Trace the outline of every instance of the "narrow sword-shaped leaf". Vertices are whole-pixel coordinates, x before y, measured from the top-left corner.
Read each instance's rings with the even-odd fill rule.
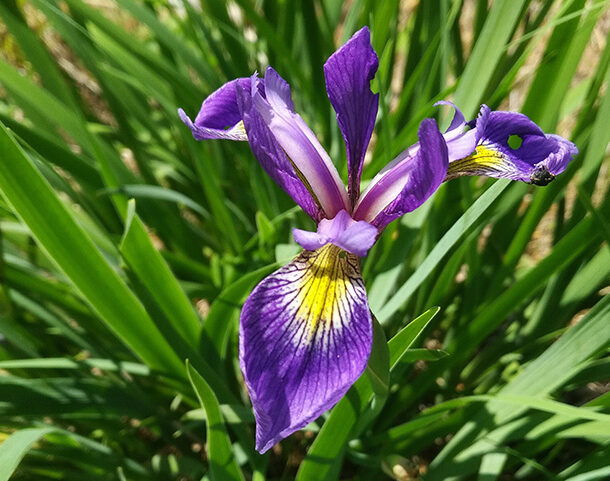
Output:
[[[201,323],[195,312],[193,307],[163,258],[153,245],[144,225],[135,211],[135,202],[132,198],[128,204],[128,210],[125,231],[119,247],[121,253],[131,268],[156,301],[163,312],[172,323],[175,328],[189,344],[196,347],[201,328]]]
[[[167,343],[139,301],[102,256],[93,243],[13,139],[3,125],[0,125],[0,146],[5,159],[0,164],[0,190],[16,212],[28,226],[39,244],[55,262],[112,331],[151,367],[180,378],[184,378],[181,362],[176,354]]]
[[[470,116],[474,113],[489,82],[496,66],[504,53],[504,46],[508,43],[511,34],[516,24],[520,19],[521,10],[527,0],[503,0],[494,2],[490,10],[480,35],[477,40],[464,71],[461,76],[455,95],[455,101],[461,108],[465,115]]]
[[[409,298],[439,263],[448,252],[479,219],[508,186],[509,182],[505,180],[499,180],[493,185],[460,217],[435,246],[413,274],[395,293],[375,315],[383,325],[388,322],[392,315],[402,308]]]
[[[516,395],[541,397],[551,392],[572,377],[580,364],[610,344],[610,332],[607,328],[607,321],[610,314],[610,296],[606,296],[574,327],[566,332],[563,336],[498,393],[509,398]],[[484,444],[492,441],[500,444],[501,440],[493,429],[502,425],[525,410],[525,406],[489,403],[485,411],[476,415],[472,422],[463,427],[435,459],[426,477],[431,481],[441,480],[454,475],[465,475],[477,469],[480,456],[488,449]],[[488,418],[490,411],[493,415],[491,423]],[[456,466],[461,467],[458,472]]]
[[[41,438],[55,430],[55,428],[32,428],[30,429],[24,429],[13,434],[0,445],[0,481],[8,481],[12,476],[14,472],[23,458],[34,444]]]
[[[206,423],[208,460],[210,467],[210,477],[211,481],[244,481],[244,478],[234,457],[230,441],[218,401],[214,392],[200,374],[191,366],[187,360],[186,364],[187,374],[192,387],[196,394],[201,406],[205,409],[207,419]]]

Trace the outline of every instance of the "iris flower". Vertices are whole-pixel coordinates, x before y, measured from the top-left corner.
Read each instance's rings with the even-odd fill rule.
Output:
[[[561,137],[546,134],[523,114],[491,110],[483,105],[477,118],[469,123],[455,105],[455,115],[447,131],[441,134],[434,119],[423,119],[418,131],[418,141],[381,170],[361,193],[360,181],[364,158],[374,128],[379,98],[369,87],[378,67],[378,58],[371,45],[369,28],[363,27],[329,58],[324,66],[327,91],[346,146],[348,169],[347,189],[324,147],[294,108],[289,85],[272,67],[267,68],[263,77],[238,78],[227,83],[206,98],[194,122],[180,109],[178,114],[197,140],[224,139],[247,141],[264,170],[317,224],[317,233],[294,229],[294,238],[304,249],[294,260],[259,282],[245,302],[240,317],[239,360],[256,418],[256,449],[262,452],[315,419],[338,402],[365,369],[372,347],[372,318],[359,266],[359,257],[364,257],[389,223],[423,204],[445,180],[464,175],[483,175],[545,185],[564,170],[577,151],[574,145]]]

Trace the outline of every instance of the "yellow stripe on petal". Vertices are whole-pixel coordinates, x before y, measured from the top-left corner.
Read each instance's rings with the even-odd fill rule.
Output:
[[[243,120],[241,120],[230,129],[231,133],[233,133],[244,138],[244,140],[247,140],[247,135],[244,124]]]
[[[494,172],[506,172],[509,168],[505,154],[491,147],[480,144],[472,154],[462,159],[451,162],[448,169],[447,178],[449,179],[465,175],[488,175]]]
[[[345,317],[346,305],[350,300],[349,291],[354,288],[353,284],[354,280],[360,281],[358,258],[354,255],[346,252],[332,244],[328,244],[315,251],[305,251],[296,259],[305,272],[299,283],[298,295],[295,301],[300,305],[295,316],[309,328],[309,340],[314,335],[318,327],[324,329],[341,327],[341,319]]]
[[[337,402],[365,369],[372,345],[372,320],[366,297],[365,287],[359,272],[358,258],[334,245],[328,244],[313,251],[304,251],[289,263],[262,280],[255,288],[244,304],[240,318],[240,364],[253,405],[257,424],[257,449],[262,453],[276,442],[315,419]]]

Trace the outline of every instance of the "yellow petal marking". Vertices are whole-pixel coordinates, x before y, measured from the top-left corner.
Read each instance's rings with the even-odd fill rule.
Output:
[[[309,327],[309,339],[314,335],[319,325],[325,328],[341,327],[340,319],[348,310],[346,305],[350,300],[347,292],[353,289],[353,282],[360,279],[359,265],[357,256],[346,252],[334,245],[328,244],[314,251],[306,251],[301,255],[299,260],[305,264],[305,272],[302,278],[298,296],[299,307],[297,311],[297,318],[304,320]]]
[[[247,140],[247,135],[243,121],[240,121],[236,124],[230,129],[232,133],[243,135]]]
[[[447,178],[453,178],[465,175],[485,175],[486,172],[506,171],[506,164],[505,155],[501,152],[480,144],[472,154],[462,159],[451,162],[448,169]]]

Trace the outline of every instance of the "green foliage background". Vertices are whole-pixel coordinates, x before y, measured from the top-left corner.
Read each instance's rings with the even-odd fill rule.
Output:
[[[411,1],[207,0],[3,0],[0,4],[0,236],[0,480],[370,480],[601,480],[610,478],[610,296],[610,206],[607,193],[610,98],[609,2],[602,1],[450,0]],[[204,97],[228,80],[273,65],[292,85],[295,103],[346,176],[344,147],[324,87],[322,63],[350,34],[367,23],[381,64],[372,88],[381,93],[380,112],[365,181],[414,140],[419,122],[429,115],[446,124],[445,112],[431,106],[437,100],[451,98],[472,118],[480,105],[522,111],[548,132],[558,132],[576,142],[580,152],[567,171],[545,189],[500,181],[464,178],[444,185],[427,205],[391,225],[362,264],[371,307],[379,322],[375,354],[369,370],[331,412],[261,457],[253,449],[253,419],[237,363],[238,313],[249,289],[298,251],[290,237],[290,228],[314,226],[264,174],[245,143],[196,142],[175,113],[180,106],[194,117]]]

